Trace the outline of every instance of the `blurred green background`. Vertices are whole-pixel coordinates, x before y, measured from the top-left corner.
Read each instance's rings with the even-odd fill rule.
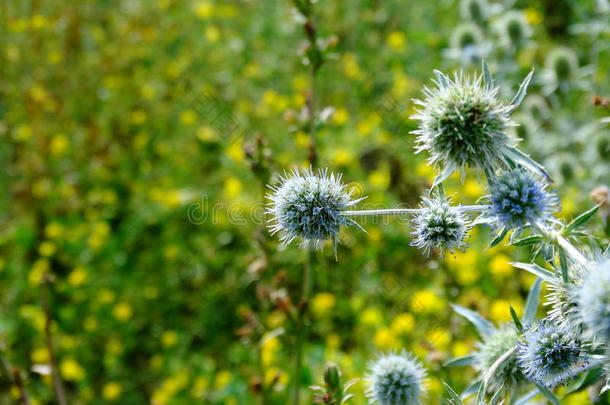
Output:
[[[305,35],[292,3],[287,0],[13,0],[0,3],[0,164],[0,301],[0,404],[14,403],[19,394],[12,371],[17,369],[33,405],[55,403],[45,325],[51,329],[57,366],[70,404],[288,404],[294,323],[292,319],[305,253],[295,245],[284,247],[264,229],[265,184],[274,182],[274,174],[309,165],[306,106],[310,91],[309,67],[303,64]],[[420,98],[422,85],[430,84],[433,69],[474,71],[485,57],[508,100],[532,66],[537,73],[518,119],[524,150],[549,167],[567,219],[592,205],[588,195],[594,187],[610,183],[610,135],[607,126],[610,60],[610,7],[607,1],[542,0],[491,2],[480,19],[457,1],[318,0],[313,17],[325,58],[315,80],[315,103],[320,114],[316,149],[319,165],[341,173],[370,206],[415,206],[435,174],[413,150],[412,98]],[[317,256],[303,387],[319,382],[325,360],[338,361],[347,379],[364,376],[367,362],[381,351],[405,348],[417,354],[430,370],[429,401],[436,404],[443,392],[439,377],[461,390],[475,375],[471,369],[441,367],[448,357],[467,354],[478,342],[474,330],[449,309],[452,301],[476,310],[495,322],[510,320],[509,303],[520,313],[532,278],[513,269],[507,262],[527,257],[527,251],[500,246],[487,250],[490,232],[474,230],[467,253],[426,257],[409,246],[410,231],[404,218],[360,221],[368,234],[353,228],[343,231],[336,261],[329,246]],[[454,177],[448,189],[460,203],[472,203],[485,194],[484,182],[472,171],[463,184]],[[552,56],[557,46],[567,46],[574,58],[563,76]],[[511,10],[526,22],[521,36],[512,36],[504,21]],[[565,404],[588,404],[586,392],[566,397]],[[362,381],[351,390],[357,394],[351,404],[365,404]],[[592,227],[603,227],[599,217]]]

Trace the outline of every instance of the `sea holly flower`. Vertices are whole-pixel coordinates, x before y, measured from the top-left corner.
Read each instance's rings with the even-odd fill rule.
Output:
[[[303,172],[294,171],[288,175],[281,178],[279,186],[269,186],[273,190],[267,196],[270,201],[268,205],[267,213],[271,215],[271,221],[270,229],[273,234],[280,233],[280,240],[287,244],[298,238],[302,239],[302,246],[309,246],[318,247],[326,240],[331,240],[336,245],[338,232],[342,226],[351,225],[358,225],[352,220],[341,214],[345,209],[354,205],[363,199],[353,199],[345,184],[341,183],[341,176],[336,176],[325,169],[321,169],[314,173],[311,169]]]
[[[388,405],[413,405],[420,404],[420,401],[425,391],[423,385],[426,372],[423,366],[412,354],[402,351],[403,352],[383,355],[371,364],[369,373],[367,377],[369,384],[367,395],[371,404]]]
[[[436,76],[434,88],[424,87],[425,100],[414,100],[421,107],[412,118],[419,121],[419,127],[411,133],[417,135],[416,153],[424,151],[429,153],[428,162],[442,169],[434,182],[434,187],[459,169],[463,171],[466,167],[482,168],[488,177],[493,177],[496,170],[501,168],[508,169],[513,164],[518,164],[549,178],[544,168],[516,148],[516,140],[508,137],[508,128],[516,125],[510,116],[522,101],[532,77],[533,71],[523,81],[516,95],[510,103],[505,103],[499,99],[499,88],[494,85],[486,64],[483,64],[483,73],[475,77],[466,77],[462,73],[455,75],[453,79],[438,71],[434,72]]]
[[[429,254],[431,249],[447,250],[452,253],[456,250],[463,250],[468,246],[464,240],[470,228],[468,221],[460,206],[451,206],[446,198],[440,196],[436,196],[432,198],[423,198],[419,213],[415,215],[413,220],[414,224],[414,229],[412,233],[413,239],[411,245],[423,250],[425,254]]]
[[[591,270],[577,290],[577,307],[579,311],[579,317],[587,329],[588,334],[599,339],[607,345],[610,345],[610,258],[605,258],[592,265]]]
[[[553,193],[547,191],[544,183],[536,179],[529,173],[521,169],[515,169],[504,173],[490,182],[489,208],[482,215],[483,222],[488,222],[500,229],[513,229],[518,233],[527,226],[544,227],[550,223],[556,223],[553,213],[559,210],[559,198]]]
[[[588,368],[593,364],[593,360],[588,351],[587,345],[582,343],[578,338],[576,334],[559,327],[548,321],[542,321],[525,331],[519,344],[517,357],[519,365],[527,378],[548,388],[553,388],[567,381],[580,372]]]

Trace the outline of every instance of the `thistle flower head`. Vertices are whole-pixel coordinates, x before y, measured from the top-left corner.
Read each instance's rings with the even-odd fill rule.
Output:
[[[467,244],[464,240],[470,227],[466,217],[459,206],[451,206],[446,198],[440,196],[436,196],[432,198],[424,198],[419,212],[414,218],[414,231],[411,233],[414,238],[411,245],[423,250],[427,255],[431,249],[436,248],[442,250],[449,250],[452,254],[455,249],[464,250]]]
[[[582,284],[583,280],[588,272],[587,268],[577,263],[570,263],[568,274],[568,283],[564,282],[558,273],[555,282],[550,282],[547,284],[549,292],[546,296],[545,306],[551,307],[547,314],[547,319],[562,329],[570,331],[580,330],[582,322],[579,315],[578,302],[578,286]]]
[[[491,334],[478,343],[478,349],[475,353],[475,366],[479,372],[483,374],[487,372],[497,360],[509,350],[515,347],[518,341],[518,336],[516,330],[509,324],[504,324],[498,328],[494,329]],[[502,386],[513,387],[517,387],[524,381],[524,377],[518,366],[515,352],[508,359],[499,366],[491,381],[490,388],[497,389]]]
[[[460,10],[462,17],[478,24],[483,25],[487,20],[489,12],[489,6],[485,0],[462,0],[460,6]]]
[[[559,200],[557,196],[547,191],[545,184],[537,180],[529,173],[520,169],[516,169],[503,174],[490,184],[491,197],[488,215],[495,223],[499,227],[519,230],[529,224],[541,224],[555,221],[551,214],[559,209]]]
[[[471,46],[475,46],[481,43],[483,39],[483,34],[480,28],[476,25],[469,23],[458,25],[454,31],[452,35],[451,42],[453,49],[460,49],[466,48]]]
[[[576,54],[570,48],[564,47],[555,47],[548,55],[545,62],[546,67],[553,75],[555,80],[559,82],[570,80],[575,74],[578,68],[578,60]]]
[[[341,176],[336,176],[325,169],[321,169],[314,173],[311,169],[301,173],[295,170],[289,175],[282,178],[278,186],[270,186],[273,192],[267,195],[270,201],[267,211],[272,217],[272,223],[270,227],[272,233],[281,232],[280,240],[287,244],[297,238],[302,240],[302,245],[312,244],[317,248],[325,240],[336,242],[339,229],[345,225],[356,223],[343,215],[341,211],[361,201],[352,199],[351,193],[346,190],[346,185],[341,182]]]
[[[526,377],[549,388],[555,387],[569,379],[590,366],[591,358],[586,346],[582,343],[571,333],[547,321],[543,321],[525,331],[518,347],[517,361]]]
[[[577,290],[577,301],[579,312],[579,316],[591,336],[595,336],[606,344],[610,346],[610,259],[605,258],[592,266],[591,270]]]
[[[411,133],[417,135],[417,153],[427,151],[430,155],[428,160],[430,164],[442,167],[443,177],[447,177],[454,171],[467,166],[493,170],[499,167],[506,167],[506,154],[509,147],[513,146],[513,142],[507,134],[507,128],[516,125],[509,117],[515,106],[503,105],[498,98],[498,88],[494,87],[481,76],[473,78],[466,77],[461,74],[455,76],[453,80],[436,70],[437,79],[435,88],[424,87],[425,100],[415,100],[415,103],[422,107],[412,118],[419,121],[419,127]]]
[[[367,395],[369,399],[369,403],[383,405],[412,405],[419,404],[424,391],[423,383],[426,375],[426,371],[422,365],[414,356],[402,350],[401,354],[392,353],[382,356],[373,363],[370,367],[370,371],[367,377],[370,385],[367,391]]]
[[[531,34],[531,29],[523,13],[516,11],[509,11],[501,17],[501,18],[498,22],[498,31],[505,46],[510,46],[521,45]]]

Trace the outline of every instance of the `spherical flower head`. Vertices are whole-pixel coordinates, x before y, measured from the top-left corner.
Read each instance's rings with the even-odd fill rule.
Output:
[[[610,345],[610,259],[606,258],[594,264],[591,270],[578,288],[577,295],[577,300],[579,311],[579,316],[587,329],[589,334],[603,341],[606,345]]]
[[[272,233],[281,232],[280,240],[287,244],[297,238],[301,238],[303,246],[311,245],[318,247],[326,240],[336,241],[339,230],[343,225],[355,224],[355,222],[342,215],[342,211],[360,201],[352,199],[351,193],[346,190],[346,185],[341,182],[341,176],[336,176],[325,169],[315,172],[308,170],[302,173],[294,171],[288,176],[281,178],[279,186],[270,186],[273,192],[267,195],[270,201],[267,212],[272,215],[272,223],[270,227]]]
[[[540,224],[554,221],[552,214],[559,209],[559,200],[556,195],[548,192],[544,183],[537,180],[529,173],[520,169],[516,169],[503,174],[490,184],[490,205],[488,214],[496,223],[500,227],[512,229],[520,229],[529,224]]]
[[[411,245],[423,250],[425,254],[429,254],[430,249],[448,250],[452,253],[457,249],[463,251],[467,245],[464,241],[470,226],[466,217],[459,206],[451,206],[445,198],[437,196],[432,198],[423,198],[423,202],[420,208],[420,212],[414,216],[414,230],[412,233],[413,239]]]
[[[499,26],[498,29],[505,46],[521,45],[531,34],[531,30],[523,13],[516,11],[508,11],[498,22]]]
[[[591,365],[591,359],[586,346],[579,341],[573,334],[548,321],[543,321],[525,331],[519,344],[517,357],[519,365],[527,378],[548,388],[553,388],[567,381]]]
[[[485,0],[462,0],[460,6],[460,11],[463,18],[467,19],[476,23],[482,25],[486,22],[489,12],[489,6]]]
[[[515,329],[509,324],[504,324],[495,330],[478,345],[478,349],[475,353],[475,366],[480,373],[485,374],[492,366],[495,362],[509,350],[515,347],[518,341],[518,335]],[[518,387],[523,383],[525,379],[518,365],[515,352],[508,359],[499,366],[491,381],[490,387],[493,391],[501,386],[514,387]]]
[[[398,354],[393,353],[382,356],[370,366],[370,371],[367,377],[369,384],[367,395],[371,404],[388,405],[411,405],[420,404],[420,400],[424,393],[424,389],[423,385],[426,372],[421,363],[411,354],[404,351]]]
[[[553,73],[555,80],[560,82],[570,80],[575,74],[578,68],[578,60],[576,54],[570,48],[564,47],[556,47],[547,56],[545,64],[547,69]]]
[[[439,72],[435,72],[437,76],[435,88],[424,88],[425,100],[415,100],[415,103],[422,107],[412,118],[419,121],[419,127],[411,133],[417,135],[416,153],[427,151],[429,155],[429,163],[435,166],[440,166],[447,176],[457,169],[462,169],[468,166],[473,167],[494,170],[499,167],[507,167],[506,157],[507,149],[515,143],[507,134],[507,128],[515,125],[510,116],[515,106],[504,105],[499,101],[497,88],[484,81],[483,76],[469,78],[459,74],[452,79]]]
[[[458,26],[454,31],[452,35],[451,42],[453,48],[461,50],[462,49],[480,44],[483,40],[483,34],[481,30],[478,26],[470,23],[466,23]]]

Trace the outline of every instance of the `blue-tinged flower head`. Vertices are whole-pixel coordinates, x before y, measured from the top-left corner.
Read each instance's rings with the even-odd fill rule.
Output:
[[[419,127],[411,133],[417,135],[417,153],[424,151],[429,153],[428,163],[441,167],[445,178],[454,171],[469,166],[493,171],[500,167],[507,167],[506,154],[515,141],[508,136],[508,128],[515,125],[510,116],[515,106],[502,104],[498,96],[498,88],[485,81],[483,76],[469,78],[460,74],[451,79],[438,71],[435,88],[424,87],[425,100],[415,100],[415,103],[422,107],[412,118],[419,121]]]
[[[470,226],[466,217],[459,206],[451,206],[448,200],[440,196],[436,196],[430,199],[424,197],[420,208],[420,212],[414,216],[414,230],[412,233],[413,238],[411,245],[423,250],[426,255],[432,249],[447,250],[452,253],[457,249],[463,251],[467,244],[464,240],[467,235]]]
[[[551,214],[559,210],[559,200],[556,195],[547,191],[544,183],[535,179],[532,175],[522,169],[517,169],[505,173],[490,183],[490,203],[488,215],[498,227],[513,229],[520,229],[528,225],[538,225],[555,221]]]
[[[547,287],[549,292],[546,296],[545,306],[551,307],[547,314],[547,319],[562,329],[576,333],[581,330],[582,320],[581,320],[578,302],[578,290],[589,271],[589,267],[575,262],[570,262],[568,269],[568,283],[564,282],[559,269],[555,270],[555,276],[552,280],[548,280]]]
[[[606,345],[610,345],[610,259],[605,258],[592,265],[591,270],[577,290],[577,300],[579,313],[579,317],[588,331],[589,335],[603,341]]]
[[[587,348],[575,335],[548,321],[542,321],[525,331],[519,344],[517,358],[522,371],[528,379],[550,388],[554,388],[572,378],[577,374],[591,366],[591,356]]]
[[[369,387],[367,394],[370,403],[382,405],[413,405],[418,404],[425,391],[423,385],[426,372],[423,366],[412,354],[403,351],[400,353],[392,353],[382,356],[371,364],[369,373],[367,376]]]
[[[495,362],[509,350],[515,347],[518,341],[518,335],[512,324],[505,324],[493,330],[491,334],[483,339],[477,346],[478,350],[475,353],[475,368],[483,375],[490,369]],[[517,387],[521,385],[525,379],[518,365],[515,352],[508,359],[499,366],[491,381],[490,387],[494,391],[502,386],[509,387]]]
[[[325,169],[321,169],[314,173],[311,169],[301,173],[295,170],[289,175],[282,178],[278,186],[269,186],[274,191],[267,195],[270,201],[267,212],[272,215],[272,222],[270,226],[272,233],[281,232],[280,240],[287,244],[299,237],[302,241],[303,246],[311,244],[318,248],[324,240],[336,241],[339,230],[343,225],[356,224],[352,220],[342,215],[342,211],[360,201],[352,199],[351,193],[346,190],[346,185],[341,182],[341,176],[336,176]]]

